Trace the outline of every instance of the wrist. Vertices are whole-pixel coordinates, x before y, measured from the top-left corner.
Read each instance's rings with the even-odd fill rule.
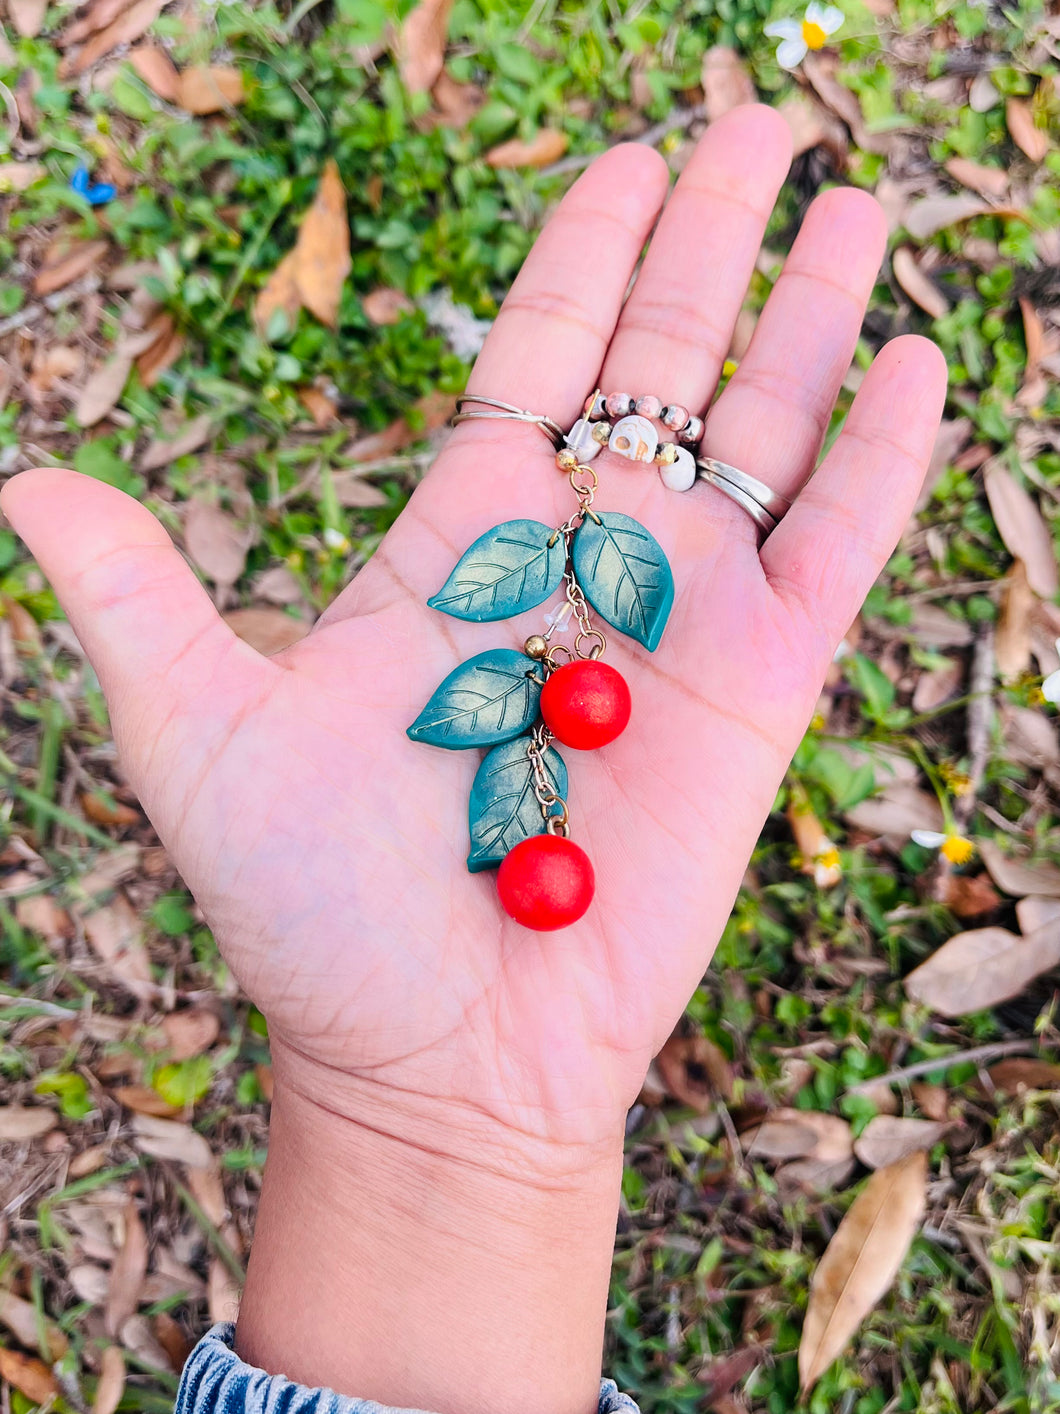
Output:
[[[621,1168],[621,1138],[575,1151],[497,1127],[476,1114],[436,1105],[414,1130],[415,1102],[402,1096],[389,1116],[370,1104],[365,1119],[325,1108],[302,1092],[280,1063],[268,1163],[236,1345],[246,1361],[311,1386],[322,1385],[387,1404],[457,1414],[516,1414],[529,1400],[544,1414],[589,1414],[595,1409]]]

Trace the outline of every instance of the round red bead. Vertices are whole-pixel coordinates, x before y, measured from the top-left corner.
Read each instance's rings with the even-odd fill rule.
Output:
[[[563,837],[543,834],[523,840],[506,855],[499,868],[497,884],[501,906],[515,921],[526,927],[540,931],[550,931],[570,925],[583,916],[592,901],[595,889],[594,871],[588,856],[578,845]]]
[[[597,660],[581,660],[564,665],[550,675],[541,693],[540,710],[546,726],[561,743],[579,750],[596,749],[613,741],[627,726],[631,713],[631,698],[628,686],[621,674],[609,665]]]

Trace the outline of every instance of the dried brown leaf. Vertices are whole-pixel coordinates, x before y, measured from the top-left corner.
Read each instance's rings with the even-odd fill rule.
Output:
[[[185,519],[184,536],[186,550],[192,561],[206,577],[221,587],[229,587],[237,581],[244,570],[247,551],[252,539],[246,527],[242,525],[228,512],[211,502],[203,500],[194,500],[189,503]]]
[[[0,1143],[7,1141],[18,1144],[24,1144],[26,1140],[36,1140],[59,1124],[58,1116],[42,1106],[38,1107],[23,1106],[23,1104],[4,1104],[0,1109]]]
[[[48,0],[6,0],[8,15],[17,34],[23,38],[34,38],[40,33],[47,8]]]
[[[170,1104],[153,1088],[140,1084],[116,1087],[112,1094],[127,1108],[137,1114],[167,1119],[177,1118],[182,1113],[181,1109]]]
[[[293,331],[302,302],[295,274],[295,253],[293,249],[282,259],[259,292],[255,301],[253,318],[258,334],[265,338],[271,321],[277,311],[282,310],[286,319],[286,332]]]
[[[964,676],[964,666],[958,659],[951,659],[939,668],[924,671],[919,674],[912,696],[912,706],[916,713],[930,712],[957,694],[962,685]]]
[[[363,296],[362,305],[366,316],[373,325],[382,326],[395,324],[406,314],[412,312],[415,307],[410,299],[400,290],[386,287],[380,287]]]
[[[146,1115],[138,1114],[133,1117],[132,1126],[136,1135],[137,1147],[144,1153],[161,1160],[183,1163],[190,1168],[210,1167],[215,1161],[209,1143],[189,1125]]]
[[[139,458],[138,469],[142,471],[156,470],[169,464],[179,458],[199,449],[210,439],[215,427],[215,420],[213,414],[203,414],[189,422],[181,433],[173,440],[158,438],[151,441]]]
[[[44,1404],[53,1402],[60,1394],[59,1387],[53,1374],[41,1360],[0,1346],[0,1380],[6,1381],[36,1404]]]
[[[1057,922],[1060,918],[1060,898],[1052,898],[1044,896],[1030,895],[1017,900],[1016,913],[1020,931],[1027,936],[1048,924]]]
[[[929,1120],[941,1122],[949,1118],[949,1096],[944,1087],[930,1082],[914,1081],[911,1085],[911,1094],[918,1107]]]
[[[1033,1057],[1009,1057],[990,1067],[987,1073],[995,1089],[1010,1094],[1016,1094],[1023,1089],[1050,1091],[1060,1090],[1060,1064]]]
[[[22,192],[46,174],[47,168],[39,161],[0,161],[0,193],[13,192]]]
[[[180,76],[167,51],[157,45],[148,44],[133,49],[128,56],[133,69],[144,83],[163,101],[176,104],[180,91]]]
[[[111,1271],[107,1299],[104,1312],[104,1324],[108,1335],[116,1337],[126,1320],[136,1311],[147,1268],[149,1251],[147,1233],[141,1220],[134,1200],[130,1199],[124,1210],[125,1235],[121,1249]]]
[[[792,136],[793,158],[819,146],[826,147],[839,167],[844,167],[847,159],[849,143],[845,128],[833,115],[804,93],[796,92],[780,104],[777,110],[787,123]]]
[[[315,425],[320,428],[329,427],[334,421],[337,414],[337,405],[334,399],[321,389],[314,386],[307,386],[296,389],[297,397],[309,413]]]
[[[123,11],[129,8],[134,0],[92,0],[84,7],[81,17],[70,25],[60,37],[60,44],[65,47],[81,43],[90,36],[114,22]]]
[[[872,834],[884,836],[889,843],[904,845],[913,829],[940,831],[945,825],[937,797],[921,790],[913,783],[902,780],[896,780],[887,784],[882,791],[844,812],[847,822]]]
[[[807,54],[802,65],[803,72],[822,103],[847,125],[859,148],[872,152],[887,152],[893,135],[871,133],[867,128],[857,95],[837,78],[837,56],[824,52]]]
[[[1003,892],[1019,897],[1030,894],[1060,899],[1060,868],[1047,861],[1037,861],[1005,854],[993,840],[985,838],[978,842],[982,859],[995,883]]]
[[[539,129],[529,141],[513,139],[493,147],[486,154],[486,162],[495,169],[505,169],[525,167],[543,167],[559,159],[566,152],[569,142],[567,135],[557,129]]]
[[[810,1157],[824,1164],[838,1164],[849,1160],[853,1153],[852,1133],[849,1124],[840,1117],[822,1112],[782,1108],[771,1113],[745,1140],[745,1151],[750,1158],[780,1161]]]
[[[419,399],[414,406],[419,426],[414,426],[407,418],[399,418],[381,431],[368,434],[355,440],[345,451],[345,456],[352,462],[363,462],[386,458],[395,454],[446,424],[455,409],[456,399],[450,395],[441,393],[431,393]]]
[[[209,115],[241,104],[246,97],[242,73],[231,66],[190,66],[179,74],[179,89],[176,101],[179,107],[192,114],[199,115]]]
[[[119,14],[115,20],[89,38],[75,58],[64,60],[60,68],[60,75],[64,77],[81,74],[118,46],[130,43],[140,38],[150,28],[169,0],[137,0],[130,7]]]
[[[313,204],[300,227],[294,253],[293,276],[302,304],[324,324],[334,329],[337,325],[342,290],[351,266],[349,229],[345,193],[335,159],[327,159]]]
[[[913,203],[906,212],[902,223],[910,235],[915,239],[923,241],[940,231],[953,225],[994,209],[988,201],[969,193],[941,194],[929,196]]]
[[[34,1303],[23,1299],[8,1291],[0,1292],[0,1321],[16,1338],[23,1346],[32,1349],[38,1346],[41,1330],[37,1308]],[[43,1330],[47,1340],[49,1356],[53,1361],[61,1359],[70,1346],[67,1338],[51,1320],[43,1319]]]
[[[832,1362],[841,1354],[863,1319],[867,1316],[893,1283],[917,1230],[926,1207],[927,1156],[918,1151],[897,1163],[877,1170],[851,1205],[827,1247],[813,1276],[798,1357],[801,1390],[809,1391]]]
[[[111,976],[137,995],[142,995],[145,989],[144,984],[152,984],[150,961],[143,939],[142,925],[136,912],[123,894],[117,894],[113,900],[85,916],[83,923],[86,938],[94,952],[106,965]]]
[[[896,280],[904,292],[922,309],[934,318],[939,318],[949,310],[949,301],[935,283],[922,271],[909,247],[901,246],[893,251],[892,266]]]
[[[43,937],[50,942],[55,942],[73,935],[73,925],[69,915],[49,894],[39,893],[20,898],[14,904],[15,918],[21,926]]]
[[[286,565],[276,565],[260,573],[254,584],[254,594],[272,604],[291,605],[300,602],[303,597],[303,590],[296,577]]]
[[[159,1344],[165,1352],[172,1372],[177,1374],[181,1372],[192,1349],[192,1344],[188,1339],[179,1323],[165,1311],[156,1314],[152,1320],[153,1333]]]
[[[98,265],[107,254],[109,247],[105,239],[75,242],[64,242],[49,253],[33,281],[33,292],[37,295],[44,296],[63,288],[86,275]]]
[[[219,1229],[225,1224],[229,1212],[219,1167],[216,1162],[209,1168],[191,1169],[188,1174],[188,1187],[197,1202],[211,1222]],[[232,1249],[239,1251],[240,1244],[237,1238]]]
[[[983,476],[988,502],[1001,539],[1013,557],[1023,561],[1030,586],[1034,593],[1045,599],[1052,599],[1060,588],[1060,579],[1050,531],[1036,502],[996,458],[984,465]]]
[[[1038,599],[1029,584],[1023,561],[1017,558],[1002,590],[997,628],[995,633],[994,652],[998,674],[1002,682],[1013,681],[1029,670],[1031,659],[1032,616]]]
[[[960,933],[951,938],[905,979],[905,990],[912,999],[946,1017],[958,1017],[989,1008],[1019,995],[1031,980],[1060,964],[1060,925],[1047,925],[1026,938],[999,927],[987,927]]]
[[[258,652],[267,656],[279,653],[305,637],[311,627],[308,623],[277,608],[252,607],[233,610],[224,615],[225,620],[236,635]]]
[[[68,1166],[68,1178],[73,1179],[80,1178],[99,1171],[108,1160],[108,1148],[103,1145],[96,1145],[88,1148],[73,1157]]]
[[[220,1022],[215,1013],[204,1008],[194,1008],[184,1011],[171,1013],[164,1018],[162,1026],[172,1058],[177,1061],[191,1059],[206,1052],[216,1041],[220,1031]]]
[[[473,83],[462,83],[455,81],[444,68],[430,90],[435,111],[427,115],[427,127],[442,125],[460,130],[468,125],[483,105],[485,98],[482,88]]]
[[[963,920],[977,917],[994,911],[1001,903],[1001,897],[986,874],[962,875],[947,870],[941,874],[938,898],[954,915]]]
[[[79,395],[75,408],[75,416],[80,426],[86,428],[96,425],[111,412],[121,397],[133,365],[133,359],[124,353],[115,353],[97,368],[89,377]]]
[[[100,1373],[93,1406],[93,1414],[116,1414],[125,1388],[125,1362],[121,1349],[114,1344],[103,1349],[100,1361]]]
[[[945,169],[956,181],[986,197],[1002,199],[1008,194],[1009,184],[1009,174],[1001,168],[985,166],[963,157],[954,157],[945,163]]]
[[[863,1165],[871,1169],[880,1169],[895,1163],[918,1151],[930,1149],[952,1127],[948,1123],[885,1115],[878,1115],[871,1119],[854,1143],[854,1153]]]
[[[353,469],[347,469],[333,474],[332,480],[334,493],[339,504],[347,508],[373,508],[387,505],[387,498],[381,490],[367,481]]]
[[[1037,125],[1033,108],[1028,102],[1015,97],[1008,97],[1005,105],[1006,125],[1013,140],[1023,153],[1035,164],[1042,162],[1047,155],[1051,146],[1047,132]]]
[[[139,355],[136,361],[136,368],[141,381],[147,389],[155,386],[165,371],[175,363],[184,350],[184,337],[175,327],[172,316],[165,312],[160,312],[149,322],[148,329],[158,335],[151,345]]]
[[[729,1098],[732,1093],[732,1075],[730,1063],[724,1052],[705,1036],[682,1036],[672,1035],[664,1045],[655,1062],[669,1094],[677,1101],[705,1114],[713,1108],[718,1098]]]
[[[442,73],[446,43],[449,16],[453,0],[420,0],[405,18],[398,40],[398,60],[401,77],[409,92],[414,93],[428,91]]]
[[[749,71],[734,49],[725,45],[715,45],[705,52],[701,68],[701,82],[704,92],[707,123],[713,122],[732,109],[756,101],[755,87]]]

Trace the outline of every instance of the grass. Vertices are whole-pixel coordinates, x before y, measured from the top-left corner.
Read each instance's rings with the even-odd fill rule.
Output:
[[[606,1366],[647,1411],[787,1411],[801,1406],[795,1357],[810,1276],[865,1170],[820,1193],[792,1188],[773,1164],[737,1156],[731,1136],[775,1103],[841,1115],[860,1136],[882,1101],[864,1082],[926,1060],[956,1126],[933,1150],[928,1216],[896,1284],[804,1403],[813,1412],[1060,1410],[1057,1095],[1049,1088],[1006,1097],[963,1052],[1021,1039],[1056,1054],[1054,976],[1005,1004],[948,1022],[909,999],[900,980],[963,926],[1014,923],[1014,899],[999,893],[968,925],[955,915],[953,876],[917,845],[856,824],[857,809],[887,782],[892,752],[975,838],[1012,837],[1046,860],[1060,860],[1055,764],[1012,725],[1045,711],[1030,658],[1008,683],[992,680],[987,750],[975,752],[974,646],[999,634],[1011,558],[983,490],[982,458],[993,458],[1034,495],[1055,545],[1060,491],[1060,388],[1052,372],[1027,400],[1028,307],[1046,321],[1060,300],[1056,253],[1060,228],[1060,67],[1042,6],[907,0],[867,8],[848,0],[830,101],[861,112],[857,132],[800,155],[775,214],[747,304],[759,310],[808,200],[826,185],[848,181],[888,196],[896,216],[892,247],[909,246],[948,307],[933,318],[905,295],[889,262],[880,276],[854,366],[862,371],[883,339],[913,329],[937,339],[950,363],[949,419],[968,419],[909,534],[879,582],[764,831],[714,964],[689,1006],[685,1029],[714,1043],[732,1073],[731,1095],[691,1105],[656,1084],[631,1114]],[[787,102],[799,84],[779,69],[763,24],[792,7],[710,0],[626,4],[455,2],[449,28],[448,73],[482,90],[479,112],[460,129],[430,123],[430,97],[405,93],[383,42],[407,8],[370,0],[313,4],[211,7],[196,30],[166,11],[153,27],[179,64],[230,61],[246,76],[247,102],[217,119],[191,119],[157,100],[124,60],[101,88],[62,78],[55,40],[71,7],[51,5],[40,36],[11,40],[0,80],[37,114],[8,138],[15,160],[40,160],[45,174],[22,195],[6,197],[0,245],[0,354],[20,370],[23,329],[42,346],[79,343],[83,295],[34,299],[28,281],[54,235],[108,239],[123,262],[151,262],[147,287],[171,315],[185,350],[152,388],[133,374],[112,421],[83,434],[61,392],[37,406],[20,374],[0,415],[0,468],[65,461],[141,496],[176,530],[181,503],[209,490],[254,525],[256,537],[229,606],[260,604],[263,573],[285,566],[304,610],[322,610],[400,513],[424,456],[412,445],[372,463],[378,505],[345,506],[333,490],[354,439],[417,416],[422,398],[459,392],[469,370],[414,302],[440,287],[479,319],[490,319],[549,209],[581,163],[613,141],[650,131],[676,167],[694,138],[702,56],[712,44],[735,45],[765,100]],[[3,673],[0,1063],[6,1102],[48,1097],[62,1129],[29,1146],[0,1145],[10,1232],[3,1279],[70,1338],[60,1410],[91,1397],[102,1334],[98,1309],[80,1296],[70,1270],[93,1259],[131,1182],[151,1237],[153,1274],[178,1270],[128,1338],[127,1409],[168,1408],[173,1362],[159,1353],[160,1311],[192,1339],[208,1321],[203,1284],[213,1258],[232,1267],[249,1240],[266,1138],[268,1051],[261,1018],[235,992],[208,932],[147,828],[85,817],[80,798],[91,787],[114,805],[131,804],[116,777],[99,685],[69,644],[52,594],[7,530],[0,530],[0,598],[10,635]],[[354,260],[334,333],[303,312],[294,328],[265,339],[251,322],[252,299],[286,252],[327,157],[336,157],[349,195]],[[221,1028],[204,1054],[182,1060],[85,946],[86,899],[112,901],[117,887],[134,907],[155,981],[212,1008]],[[223,1164],[230,1228],[138,1146],[116,1088],[126,1083],[177,1102]],[[990,211],[918,238],[905,227],[916,201],[964,190],[945,168],[956,157],[1011,173],[1010,195]],[[795,798],[839,845],[842,880],[826,891],[804,869],[785,811]],[[546,170],[495,171],[483,158],[496,142],[560,126],[569,156]],[[147,441],[206,411],[216,422],[213,445],[144,475],[137,458]],[[77,162],[124,167],[120,200],[94,211],[68,185]],[[400,290],[413,305],[394,325],[373,325],[361,299],[379,286]],[[1012,141],[1010,100],[1025,103],[1047,150],[1035,163]],[[923,678],[953,663],[961,669],[956,693],[925,707],[913,701]],[[93,344],[103,350],[117,338],[121,302],[104,287]],[[298,390],[325,389],[339,422],[312,428]],[[924,1093],[903,1079],[887,1088],[905,1114],[923,1114]],[[923,642],[923,605],[945,613],[950,641]],[[100,1168],[69,1180],[69,1161],[98,1146]]]

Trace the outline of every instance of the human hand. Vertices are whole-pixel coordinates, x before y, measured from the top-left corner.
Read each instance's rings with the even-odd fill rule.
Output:
[[[477,758],[411,744],[404,732],[437,684],[459,661],[540,630],[542,609],[508,625],[454,622],[425,606],[469,543],[498,521],[523,516],[559,524],[572,510],[570,490],[538,430],[511,421],[460,426],[376,554],[303,642],[267,661],[234,638],[158,523],[135,501],[70,471],[33,471],[8,483],[2,504],[49,576],[101,678],[125,770],[243,986],[268,1017],[278,1083],[293,1116],[318,1112],[401,1155],[428,1155],[432,1174],[473,1169],[492,1194],[507,1190],[514,1168],[538,1191],[595,1192],[587,1177],[620,1153],[623,1114],[711,957],[763,820],[810,715],[833,651],[903,529],[918,491],[941,411],[946,367],[932,343],[903,337],[878,355],[832,452],[759,553],[751,520],[710,487],[667,492],[654,469],[602,455],[597,508],[634,514],[660,541],[672,564],[677,596],[667,632],[654,656],[615,634],[608,654],[633,691],[633,721],[603,752],[568,755],[573,834],[595,863],[597,899],[583,920],[562,934],[531,934],[502,915],[490,875],[466,873],[466,800]],[[468,386],[571,423],[591,387],[649,393],[700,411],[709,403],[790,151],[785,124],[769,110],[750,106],[711,126],[668,203],[629,301],[622,296],[666,192],[666,164],[647,147],[612,150],[581,177],[542,234],[500,313]],[[847,188],[814,202],[740,367],[708,416],[703,449],[791,496],[813,468],[885,246],[884,217],[871,197]]]

